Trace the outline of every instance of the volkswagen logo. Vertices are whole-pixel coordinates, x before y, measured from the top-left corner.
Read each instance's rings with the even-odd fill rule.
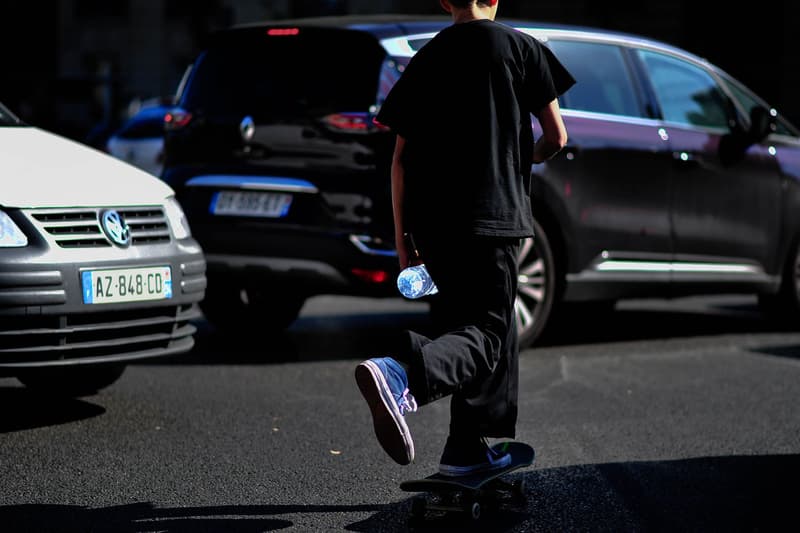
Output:
[[[249,143],[252,139],[255,133],[255,122],[251,116],[245,116],[242,120],[239,126],[240,133],[242,138],[245,143]]]
[[[126,247],[130,245],[131,240],[130,229],[126,222],[122,219],[121,215],[115,210],[106,210],[101,215],[101,227],[111,241],[121,247]]]

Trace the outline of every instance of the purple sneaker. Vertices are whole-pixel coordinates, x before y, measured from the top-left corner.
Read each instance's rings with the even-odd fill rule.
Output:
[[[504,468],[510,464],[512,459],[509,453],[503,453],[489,446],[486,438],[462,439],[455,439],[449,435],[439,464],[439,471],[442,475],[457,477]]]
[[[360,363],[355,370],[355,377],[357,384],[371,411],[375,433],[379,442],[388,455],[399,464],[406,465],[414,460],[414,445],[409,429],[404,418],[406,413],[417,411],[417,403],[408,390],[408,381],[406,373],[402,366],[392,358],[373,358]]]

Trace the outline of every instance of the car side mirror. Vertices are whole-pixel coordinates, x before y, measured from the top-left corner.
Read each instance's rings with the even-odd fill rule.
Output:
[[[745,128],[739,120],[733,120],[731,132],[721,138],[718,150],[721,162],[725,165],[732,165],[742,160],[749,147],[764,140],[776,127],[772,112],[761,106],[751,108],[749,128]]]
[[[761,106],[756,106],[751,109],[750,116],[750,127],[748,131],[748,140],[753,144],[763,141],[767,136],[775,130],[775,124],[774,119],[770,111]]]

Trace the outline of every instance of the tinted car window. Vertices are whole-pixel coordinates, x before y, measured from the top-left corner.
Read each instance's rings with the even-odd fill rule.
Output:
[[[379,92],[377,98],[377,104],[382,105],[391,89],[405,70],[411,58],[403,57],[393,57],[385,60],[381,69],[379,85]]]
[[[422,37],[420,38],[411,38],[407,41],[410,48],[415,52],[419,50],[426,44],[431,40],[431,37]]]
[[[728,119],[724,94],[709,73],[697,66],[668,55],[645,50],[637,50],[648,72],[656,97],[660,105],[664,120],[671,122],[688,125],[728,129]]]
[[[375,40],[360,32],[303,29],[296,34],[271,35],[263,30],[244,33],[234,37],[220,39],[203,54],[196,64],[180,103],[187,109],[222,115],[247,113],[258,119],[347,111],[367,111],[376,102],[378,74],[385,54]]]
[[[563,96],[563,107],[569,109],[627,116],[644,117],[633,82],[623,56],[622,51],[618,46],[604,44],[572,41],[550,40],[549,45],[578,82]]]

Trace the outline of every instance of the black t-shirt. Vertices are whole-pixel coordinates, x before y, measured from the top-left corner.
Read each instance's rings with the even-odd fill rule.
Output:
[[[413,232],[438,230],[486,236],[527,237],[533,233],[530,205],[530,171],[534,141],[531,117],[574,84],[575,80],[552,53],[537,40],[504,24],[488,20],[479,20],[448,26],[418,51],[383,103],[376,120],[406,139],[403,163],[405,170],[405,228]]]

